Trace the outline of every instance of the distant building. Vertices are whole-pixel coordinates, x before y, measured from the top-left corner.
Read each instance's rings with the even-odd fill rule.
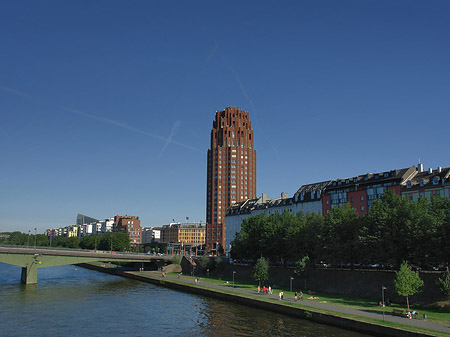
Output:
[[[293,197],[289,198],[286,193],[282,193],[280,198],[272,199],[263,193],[260,198],[246,200],[235,204],[229,207],[226,216],[225,253],[228,255],[231,249],[231,242],[234,240],[236,233],[240,232],[242,221],[246,218],[264,213],[268,216],[276,213],[281,214],[286,211],[297,215],[299,212],[308,213],[314,212],[322,215],[322,196],[327,187],[331,184],[331,181],[304,185],[299,188]]]
[[[197,246],[205,244],[205,240],[206,224],[198,223],[172,223],[168,225],[163,225],[161,228],[161,242],[169,244],[182,243],[188,245]]]
[[[102,234],[106,233],[113,232],[114,222],[114,218],[108,218],[101,222],[101,226],[100,231]]]
[[[142,229],[142,242],[143,244],[156,243],[160,242],[161,234],[161,227],[147,227]]]
[[[142,244],[142,229],[140,223],[139,217],[135,216],[127,216],[129,215],[121,216],[114,216],[114,231],[118,232],[127,233],[130,240],[130,244],[133,246]]]
[[[236,233],[240,232],[242,222],[246,218],[263,213],[267,215],[286,211],[296,214],[300,212],[315,212],[325,216],[332,208],[347,204],[360,215],[366,215],[374,200],[379,199],[385,191],[391,190],[398,195],[413,201],[423,198],[429,198],[433,195],[450,198],[450,168],[442,168],[423,170],[423,164],[402,169],[396,169],[379,173],[370,173],[349,178],[325,181],[301,186],[291,199],[284,192],[279,199],[270,199],[265,193],[259,198],[251,198],[234,204],[229,207],[226,215],[225,252],[229,255],[231,244],[235,237]]]
[[[360,215],[365,215],[372,204],[373,200],[379,199],[384,192],[388,190],[393,190],[396,194],[401,195],[401,187],[407,184],[407,181],[411,180],[417,173],[417,169],[413,166],[408,168],[392,170],[379,173],[370,173],[349,178],[334,180],[326,189],[325,195],[322,198],[323,215],[325,216],[331,209],[347,203]]]
[[[222,111],[217,111],[211,132],[210,147],[208,151],[207,172],[207,193],[206,216],[207,228],[206,247],[207,251],[217,254],[218,247],[225,245],[225,217],[228,207],[235,203],[256,197],[256,152],[253,146],[253,132],[249,118],[249,113],[234,107],[229,107]]]
[[[85,215],[79,214],[77,215],[76,224],[78,226],[82,226],[80,225],[86,224],[95,223],[99,221],[99,220]]]
[[[417,174],[411,179],[407,181],[406,185],[402,186],[401,193],[402,197],[412,201],[416,201],[420,198],[424,198],[429,199],[433,196],[437,196],[450,198],[450,168],[437,167],[437,169],[428,168],[425,172],[421,163],[418,166]]]

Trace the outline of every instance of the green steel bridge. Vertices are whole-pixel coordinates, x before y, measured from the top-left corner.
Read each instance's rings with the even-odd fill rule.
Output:
[[[152,262],[161,261],[168,262],[172,259],[172,255],[152,255],[132,253],[126,253],[111,251],[66,249],[39,247],[9,246],[0,246],[0,262],[22,267],[21,279],[24,284],[33,284],[37,283],[37,269],[39,268],[73,264],[87,263],[99,261],[102,262]]]

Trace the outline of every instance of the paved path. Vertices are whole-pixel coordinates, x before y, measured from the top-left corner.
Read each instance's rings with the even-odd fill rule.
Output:
[[[331,304],[325,302],[321,302],[320,299],[312,300],[304,299],[306,300],[298,301],[298,303],[305,307],[324,309],[337,312],[372,318],[382,320],[383,316],[382,312],[373,311],[358,309]],[[399,323],[406,325],[419,327],[441,332],[450,333],[450,326],[431,322],[421,319],[409,319],[405,317],[393,316],[390,309],[388,307],[385,316],[385,321],[389,321]],[[260,296],[266,298],[278,299],[278,291],[274,291],[272,295],[257,294],[256,290],[252,291],[247,289],[233,288],[226,284],[221,285],[212,283],[205,283],[205,287],[225,290],[223,289],[231,290],[237,293],[247,294]],[[166,279],[181,282],[188,284],[194,284],[194,280],[183,278],[184,277],[179,278],[175,276],[166,276]],[[143,274],[147,274],[161,278],[161,272],[151,272],[147,271]],[[289,299],[285,298],[282,302],[294,301],[293,297]],[[203,285],[201,279],[199,285]]]

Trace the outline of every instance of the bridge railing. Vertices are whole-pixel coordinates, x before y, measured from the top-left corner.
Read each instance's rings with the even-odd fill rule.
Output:
[[[133,252],[131,251],[126,252],[106,250],[92,249],[70,248],[60,247],[40,246],[14,245],[10,245],[0,244],[0,247],[15,249],[45,250],[75,252],[73,251],[80,252],[105,253],[109,253],[121,255],[131,255],[129,254],[137,255],[148,256],[149,254]]]

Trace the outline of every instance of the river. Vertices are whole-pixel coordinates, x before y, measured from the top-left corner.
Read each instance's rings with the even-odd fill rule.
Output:
[[[0,263],[0,336],[193,336],[319,336],[336,337],[340,336],[361,337],[365,335],[307,321],[205,297],[184,293],[145,283],[89,270],[75,266],[64,266],[38,269],[38,285],[24,285],[20,283],[21,268]]]

